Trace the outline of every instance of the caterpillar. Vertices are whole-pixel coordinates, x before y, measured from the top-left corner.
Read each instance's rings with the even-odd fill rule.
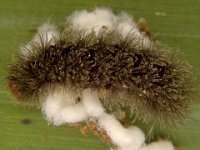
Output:
[[[10,65],[9,72],[7,77],[10,90],[19,101],[26,102],[40,101],[45,94],[51,89],[60,86],[68,88],[70,92],[76,92],[80,93],[85,89],[90,89],[97,92],[100,100],[107,109],[114,108],[119,109],[123,107],[129,108],[132,114],[141,119],[146,123],[158,123],[162,125],[173,123],[175,121],[181,121],[185,119],[188,114],[191,101],[191,75],[190,66],[183,61],[179,60],[178,55],[168,47],[158,42],[150,41],[148,45],[144,43],[142,38],[138,38],[135,34],[129,34],[124,38],[118,31],[107,29],[106,27],[102,27],[97,35],[94,31],[87,34],[86,30],[79,30],[67,25],[59,38],[55,38],[55,43],[53,44],[41,37],[39,42],[31,42],[30,47],[26,47],[26,53],[19,54],[16,62]]]

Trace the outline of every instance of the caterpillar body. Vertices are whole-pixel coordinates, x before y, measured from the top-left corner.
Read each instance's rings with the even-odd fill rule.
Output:
[[[123,107],[129,108],[132,114],[141,119],[146,123],[158,123],[164,125],[172,123],[175,121],[181,121],[185,119],[188,114],[191,100],[191,74],[189,65],[177,58],[177,54],[159,42],[149,41],[147,45],[143,38],[131,33],[124,36],[118,31],[109,29],[105,27],[101,28],[98,35],[94,30],[88,33],[86,28],[79,30],[68,25],[60,36],[52,39],[54,42],[49,41],[41,36],[39,41],[30,43],[26,48],[24,53],[19,54],[17,61],[10,65],[8,77],[8,81],[11,92],[16,96],[19,101],[28,102],[39,101],[43,98],[45,94],[50,92],[50,89],[54,89],[58,87],[66,87],[66,92],[77,93],[79,94],[74,94],[77,100],[82,100],[76,95],[80,95],[84,89],[90,89],[98,93],[100,100],[106,109],[114,108],[119,109]]]

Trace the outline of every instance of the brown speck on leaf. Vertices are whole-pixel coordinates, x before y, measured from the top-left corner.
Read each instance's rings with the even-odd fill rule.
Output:
[[[19,122],[24,125],[28,125],[32,123],[32,121],[30,119],[26,118],[23,119]]]

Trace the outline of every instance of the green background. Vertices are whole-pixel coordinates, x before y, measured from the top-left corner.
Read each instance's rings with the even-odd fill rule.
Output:
[[[18,53],[20,45],[30,40],[34,33],[28,30],[34,25],[39,25],[48,20],[55,22],[56,25],[62,25],[66,17],[74,10],[94,8],[96,6],[104,6],[112,8],[115,12],[126,11],[137,20],[140,18],[145,18],[154,34],[154,38],[166,43],[170,46],[178,49],[185,54],[185,58],[194,66],[194,70],[196,70],[195,76],[197,85],[200,85],[200,82],[198,70],[200,70],[200,1],[198,0],[113,0],[99,0],[95,1],[89,0],[0,0],[0,150],[9,150],[13,149],[18,150],[108,150],[108,146],[92,134],[87,137],[83,136],[78,129],[70,128],[66,126],[57,127],[49,126],[42,116],[40,111],[35,107],[30,107],[19,104],[16,103],[10,95],[7,89],[5,80],[6,72],[6,65],[12,62],[16,54]],[[191,118],[187,119],[184,125],[173,130],[174,133],[172,138],[174,143],[179,147],[179,150],[200,150],[200,102],[198,101],[199,93],[199,89],[197,89],[197,96],[194,102]],[[30,119],[32,123],[25,125],[20,122],[25,118]],[[159,11],[161,15],[157,15]]]

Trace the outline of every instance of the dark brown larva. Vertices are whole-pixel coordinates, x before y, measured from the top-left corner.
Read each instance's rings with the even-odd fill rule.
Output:
[[[191,100],[191,75],[189,65],[179,60],[176,55],[168,48],[157,42],[151,42],[147,44],[133,34],[123,39],[120,34],[115,31],[102,30],[98,36],[93,33],[88,34],[84,31],[78,31],[67,27],[58,40],[56,40],[56,44],[52,45],[41,40],[41,43],[32,43],[31,50],[27,49],[28,55],[20,54],[16,63],[12,64],[9,69],[8,81],[10,86],[11,91],[19,100],[27,102],[40,99],[40,95],[47,87],[56,85],[67,86],[81,90],[87,88],[99,91],[100,98],[106,108],[114,108],[128,107],[135,116],[142,119],[147,123],[153,123],[158,122],[161,124],[170,124],[176,120],[181,121],[187,116]]]

